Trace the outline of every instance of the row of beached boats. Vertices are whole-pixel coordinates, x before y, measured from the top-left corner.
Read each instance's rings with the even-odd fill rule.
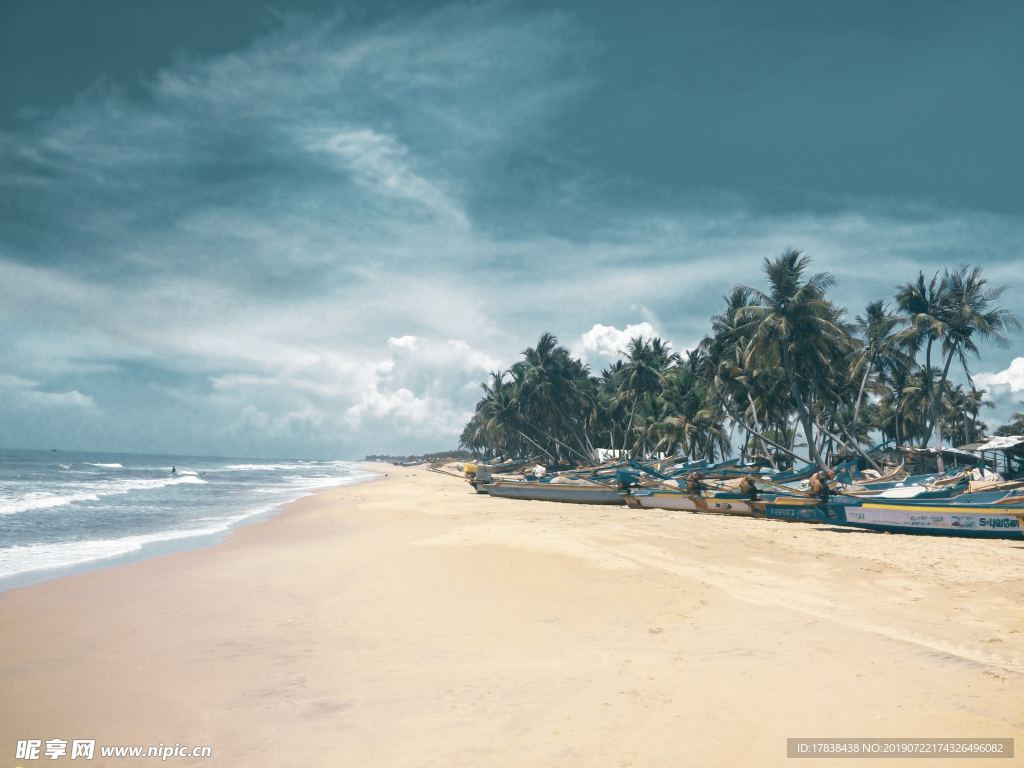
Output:
[[[982,469],[958,467],[941,473],[911,475],[903,469],[858,472],[855,460],[824,471],[815,466],[780,473],[731,461],[713,464],[704,461],[678,462],[670,459],[648,464],[631,461],[556,472],[510,464],[465,464],[465,476],[477,491],[498,498],[625,506],[642,509],[661,509],[834,525],[887,532],[992,538],[1022,538],[1024,515],[1024,481],[1007,482],[1000,476]]]

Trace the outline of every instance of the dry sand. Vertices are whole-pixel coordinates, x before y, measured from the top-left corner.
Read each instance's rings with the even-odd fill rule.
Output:
[[[385,481],[325,491],[264,522],[240,528],[222,545],[52,581],[0,595],[0,765],[33,764],[13,760],[18,738],[95,738],[99,744],[210,744],[213,761],[170,760],[168,764],[234,766],[653,766],[878,765],[858,760],[786,760],[786,737],[1024,737],[1024,541],[977,541],[891,535],[728,517],[494,499],[475,495],[460,481],[420,470],[390,468]],[[929,765],[931,761],[887,761],[881,764]],[[158,764],[121,759],[108,765]],[[978,763],[943,759],[940,766]]]

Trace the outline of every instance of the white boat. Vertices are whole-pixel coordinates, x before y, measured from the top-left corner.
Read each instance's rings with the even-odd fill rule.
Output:
[[[597,483],[581,482],[571,482],[503,480],[496,480],[480,487],[493,497],[527,500],[537,500],[587,504],[624,505],[623,494],[613,487]]]

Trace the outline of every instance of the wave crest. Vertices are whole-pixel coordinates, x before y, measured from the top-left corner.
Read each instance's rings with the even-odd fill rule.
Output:
[[[187,475],[164,478],[142,479],[109,481],[79,488],[72,492],[63,494],[40,491],[33,491],[16,498],[0,500],[0,514],[8,514],[59,507],[83,501],[96,501],[102,497],[161,488],[174,485],[189,484],[206,484],[206,480],[193,475]]]

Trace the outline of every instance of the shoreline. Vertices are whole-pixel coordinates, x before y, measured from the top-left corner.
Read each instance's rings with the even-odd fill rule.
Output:
[[[760,520],[477,497],[457,480],[415,469],[388,467],[388,478],[322,490],[255,524],[236,527],[225,541],[212,546],[47,581],[0,594],[0,682],[15,707],[0,725],[0,755],[11,760],[17,739],[95,738],[98,744],[210,744],[214,760],[175,758],[176,765],[466,765],[509,766],[786,765],[786,737],[1012,737],[1024,735],[1024,548],[1019,543],[889,535]]]
[[[227,540],[236,529],[263,521],[285,512],[288,506],[325,490],[344,487],[377,480],[387,465],[377,462],[351,462],[354,467],[375,477],[356,477],[350,482],[343,482],[338,485],[301,493],[297,498],[280,502],[268,508],[243,513],[241,518],[228,523],[220,530],[192,533],[188,535],[159,538],[141,544],[136,549],[117,554],[64,565],[35,569],[0,577],[0,594],[11,591],[98,570],[118,567],[178,553],[218,546]],[[174,534],[171,529],[163,534]]]

